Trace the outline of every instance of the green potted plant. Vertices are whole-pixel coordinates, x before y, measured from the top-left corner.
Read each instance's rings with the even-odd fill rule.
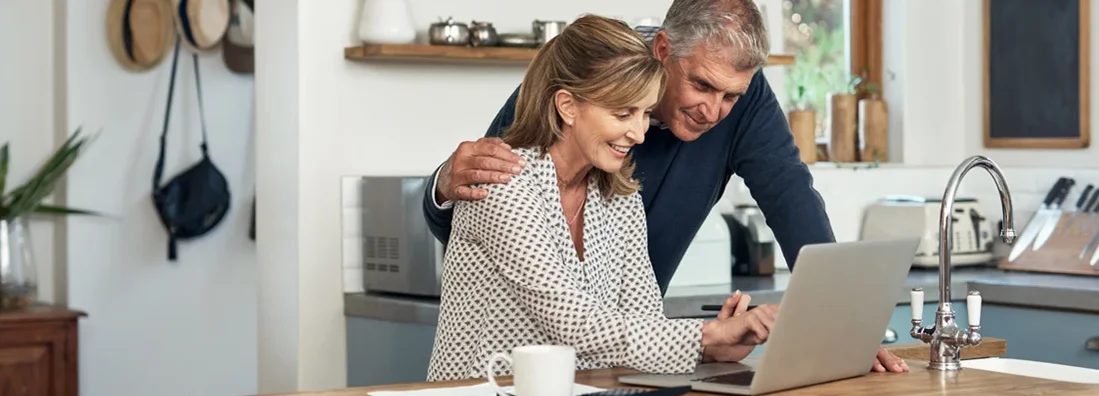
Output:
[[[88,143],[89,138],[82,136],[79,127],[37,170],[25,183],[14,188],[7,188],[10,181],[8,175],[10,155],[9,143],[5,143],[0,149],[0,310],[11,310],[26,307],[38,299],[37,265],[33,253],[33,246],[29,238],[28,222],[32,215],[96,214],[90,211],[46,204],[41,202],[53,193],[57,185]]]

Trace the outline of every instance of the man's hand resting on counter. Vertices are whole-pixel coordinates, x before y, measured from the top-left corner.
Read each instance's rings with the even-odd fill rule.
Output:
[[[883,347],[880,347],[873,366],[873,371],[878,372],[908,372],[909,368],[903,359],[902,359]]]
[[[505,183],[510,181],[511,176],[519,174],[525,163],[518,155],[511,151],[511,147],[498,138],[482,138],[472,142],[462,142],[438,172],[435,193],[436,204],[457,200],[479,200],[487,197],[487,189],[471,188],[471,185],[487,183]]]

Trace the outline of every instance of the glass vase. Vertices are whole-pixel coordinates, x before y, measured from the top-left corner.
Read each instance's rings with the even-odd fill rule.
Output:
[[[34,256],[27,219],[23,216],[13,219],[0,219],[0,310],[14,310],[23,308],[37,301],[38,284],[37,279],[37,267]]]

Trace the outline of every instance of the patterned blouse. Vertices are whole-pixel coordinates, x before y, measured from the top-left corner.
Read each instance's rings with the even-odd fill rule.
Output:
[[[485,363],[492,354],[531,344],[571,345],[577,349],[577,369],[627,367],[650,373],[691,373],[701,358],[701,319],[666,319],[659,290],[648,256],[645,214],[639,193],[604,200],[593,181],[589,183],[583,223],[584,262],[578,259],[562,209],[555,167],[548,154],[541,156],[533,149],[514,149],[529,164],[507,184],[487,184],[488,198],[476,201],[460,201],[455,204],[451,235],[445,256],[440,313],[427,381],[485,377]],[[495,375],[512,375],[506,364],[495,364]]]

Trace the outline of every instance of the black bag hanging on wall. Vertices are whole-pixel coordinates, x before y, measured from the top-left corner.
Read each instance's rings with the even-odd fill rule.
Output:
[[[207,138],[197,55],[192,54],[195,81],[202,129],[201,160],[161,186],[166,142],[180,48],[179,40],[176,40],[168,96],[167,107],[164,117],[163,129],[160,139],[160,151],[155,168],[153,182],[153,200],[158,216],[168,232],[168,260],[175,261],[177,257],[177,241],[196,238],[207,233],[221,223],[229,210],[231,196],[226,178],[211,161],[207,148]]]

